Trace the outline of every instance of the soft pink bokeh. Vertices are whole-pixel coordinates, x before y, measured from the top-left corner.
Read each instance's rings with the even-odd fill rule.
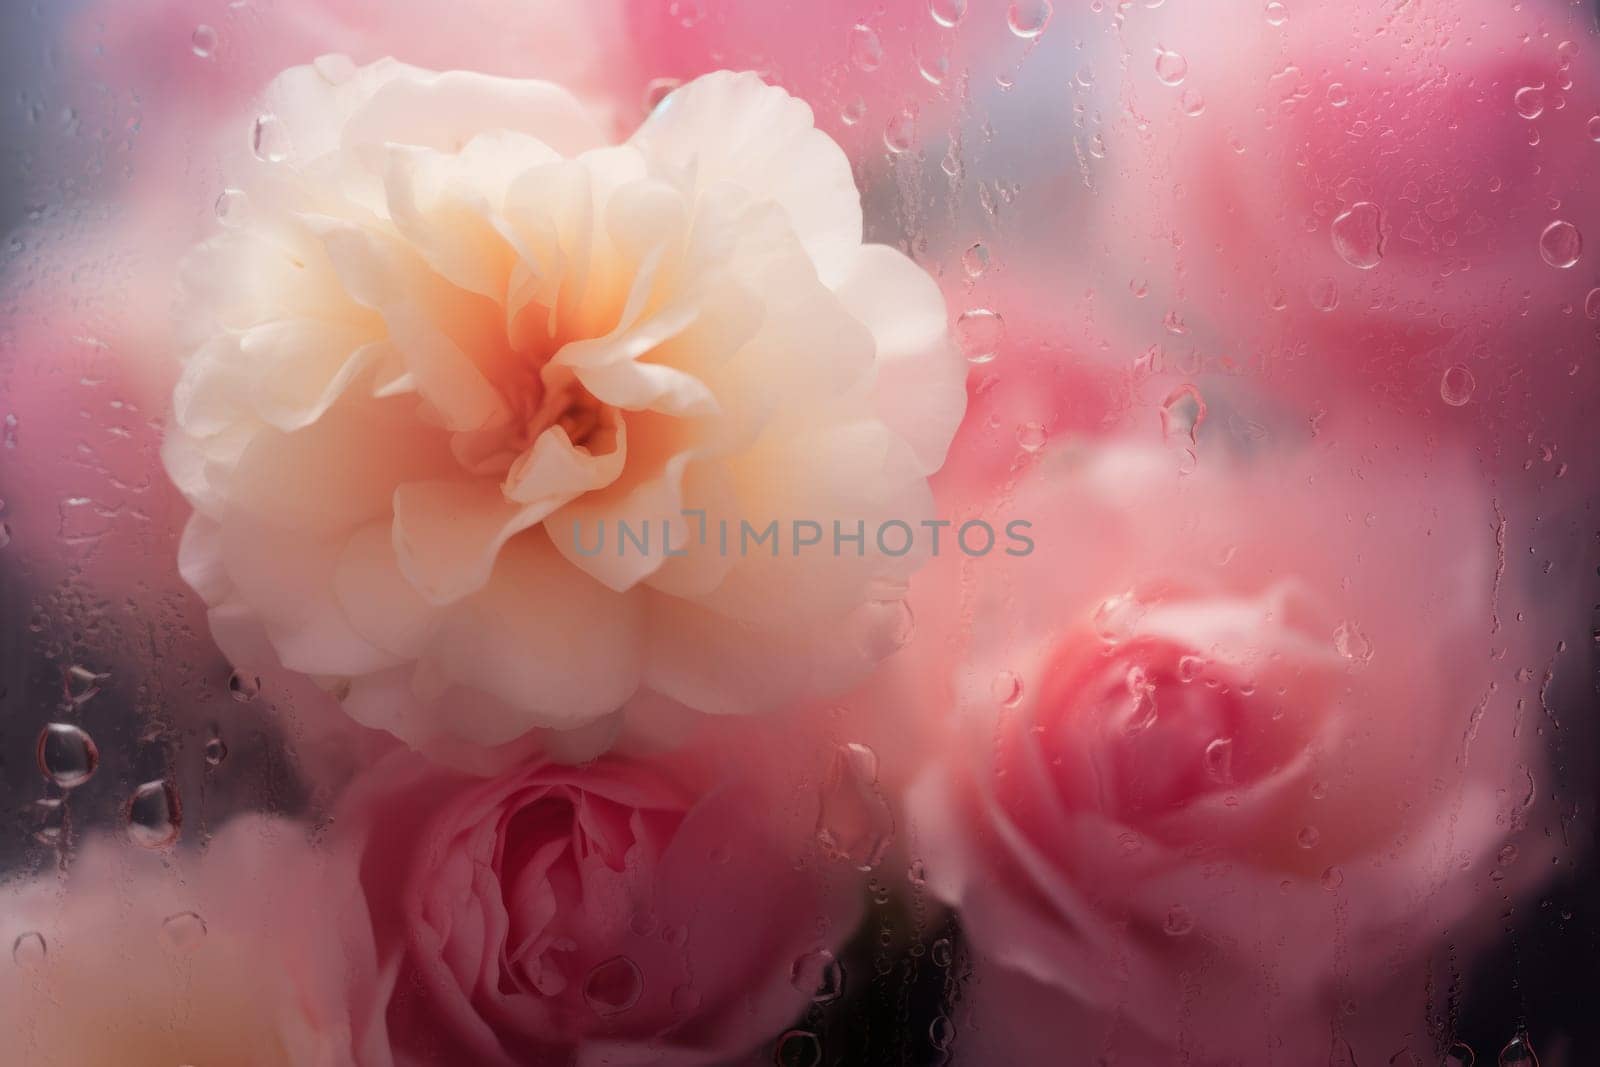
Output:
[[[1540,877],[1545,845],[1516,833],[1529,820],[1540,774],[1538,680],[1507,667],[1543,655],[1542,622],[1518,615],[1526,601],[1495,552],[1495,505],[1475,489],[1470,472],[1437,452],[1425,467],[1394,463],[1385,449],[1346,445],[1243,456],[1201,436],[1198,464],[1179,451],[1125,442],[1054,446],[987,513],[1033,521],[1036,555],[948,564],[938,599],[957,598],[965,630],[931,641],[915,704],[955,708],[944,757],[910,790],[910,820],[932,888],[960,912],[984,977],[965,1050],[1008,1056],[1066,1034],[1136,1064],[1167,1064],[1179,1048],[1206,1064],[1268,1054],[1285,1065],[1327,1055],[1332,1024],[1343,1041],[1371,1029],[1387,1041],[1423,1025],[1420,1004],[1367,996],[1402,975],[1447,931],[1469,945],[1494,921],[1495,881],[1510,890]],[[1364,1004],[1365,1017],[1343,1018],[1345,998]]]
[[[342,934],[322,897],[312,895],[326,870],[299,825],[262,817],[232,821],[201,851],[167,856],[112,837],[88,840],[61,875],[52,872],[6,887],[0,935],[12,956],[0,970],[0,1015],[9,1036],[8,1061],[36,1067],[76,1067],[103,1063],[150,1064],[225,1063],[251,1067],[340,1067],[359,1054],[372,1027],[341,998]]]

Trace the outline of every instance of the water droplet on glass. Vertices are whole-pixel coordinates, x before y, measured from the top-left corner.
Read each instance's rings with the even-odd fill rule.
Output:
[[[929,1026],[929,1039],[934,1048],[941,1051],[948,1049],[955,1039],[956,1033],[955,1024],[945,1014],[940,1014],[933,1019]]]
[[[949,75],[950,65],[948,57],[940,53],[930,53],[919,57],[918,68],[923,79],[933,86],[941,85]]]
[[[46,942],[42,934],[31,930],[20,935],[14,940],[12,953],[14,962],[17,966],[27,969],[33,969],[44,963],[48,952]]]
[[[1008,670],[1001,670],[995,677],[991,685],[991,695],[996,702],[1005,706],[1014,706],[1020,700],[1023,690],[1023,684],[1021,679],[1015,672]]]
[[[901,154],[909,151],[916,142],[916,113],[908,108],[903,108],[894,114],[886,125],[884,133],[884,142],[889,151],[895,154]]]
[[[1204,751],[1203,757],[1206,774],[1214,781],[1224,784],[1232,780],[1233,739],[1229,738],[1218,738],[1211,741]]]
[[[968,5],[968,0],[930,0],[929,7],[930,13],[934,21],[942,27],[951,28],[960,23],[967,13]]]
[[[844,104],[840,114],[841,121],[848,126],[853,126],[857,124],[865,117],[866,107],[864,100],[858,97]]]
[[[181,805],[176,788],[167,780],[156,780],[140,785],[129,800],[126,815],[129,836],[138,845],[151,849],[167,847],[177,840],[182,824]]]
[[[616,956],[596,965],[585,979],[582,992],[585,1000],[593,1011],[599,1016],[613,1016],[631,1009],[639,1000],[643,990],[643,977],[637,965],[626,956]]]
[[[256,158],[264,162],[277,163],[288,158],[290,146],[287,128],[283,121],[274,114],[268,113],[257,117],[251,129],[251,149]]]
[[[219,765],[227,758],[228,750],[226,743],[220,737],[213,737],[208,739],[204,747],[203,753],[206,764],[214,767]]]
[[[1176,389],[1163,401],[1160,412],[1163,435],[1167,441],[1184,440],[1191,446],[1197,443],[1198,433],[1205,420],[1207,407],[1198,387],[1186,383]]]
[[[1178,665],[1178,676],[1180,681],[1186,683],[1194,681],[1205,667],[1206,662],[1202,657],[1194,655],[1187,655],[1180,658]]]
[[[1345,262],[1359,269],[1368,270],[1376,268],[1382,260],[1385,242],[1383,233],[1381,211],[1375,204],[1368,202],[1357,202],[1334,220],[1331,230],[1333,244],[1336,251]]]
[[[985,364],[995,359],[1005,336],[1005,323],[1000,315],[986,307],[965,311],[958,317],[955,328],[957,340],[967,360],[974,364]]]
[[[100,683],[109,678],[109,674],[98,673],[80,665],[73,665],[67,669],[64,675],[63,686],[64,698],[73,705],[81,705],[96,696],[102,689]]]
[[[201,24],[193,32],[191,38],[192,49],[195,55],[204,58],[209,58],[214,55],[218,42],[218,36],[215,29],[209,25]]]
[[[1323,278],[1313,283],[1308,293],[1309,300],[1315,309],[1329,313],[1339,305],[1339,288],[1337,282],[1331,278]]]
[[[824,948],[799,956],[793,963],[791,969],[791,983],[797,990],[808,995],[817,1003],[828,1003],[837,999],[844,993],[844,971],[833,953]]]
[[[1338,108],[1346,107],[1349,102],[1349,94],[1343,83],[1335,82],[1329,85],[1327,91],[1327,99],[1331,106]]]
[[[1188,62],[1180,52],[1159,47],[1156,52],[1155,71],[1158,78],[1163,84],[1175,87],[1181,85],[1188,73]]]
[[[236,226],[240,224],[247,204],[247,196],[243,191],[235,188],[224,189],[218,197],[214,205],[215,214],[220,223],[226,226]]]
[[[778,1040],[774,1055],[774,1061],[777,1067],[819,1067],[822,1062],[822,1047],[819,1036],[809,1031],[795,1029],[785,1032]]]
[[[1305,826],[1297,834],[1296,841],[1299,846],[1304,849],[1314,848],[1320,840],[1320,831],[1314,826]]]
[[[1182,905],[1174,905],[1168,911],[1163,926],[1164,932],[1171,936],[1181,936],[1186,935],[1192,931],[1194,926],[1194,920],[1192,914],[1188,908]]]
[[[1183,113],[1189,117],[1198,117],[1203,114],[1206,104],[1204,97],[1197,91],[1191,88],[1186,88],[1180,93],[1179,106]]]
[[[1520,87],[1514,94],[1514,105],[1519,115],[1528,120],[1537,119],[1543,113],[1545,106],[1544,92],[1545,88],[1543,83]]]
[[[1587,126],[1588,135],[1594,142],[1600,142],[1600,115],[1595,115],[1589,120]]]
[[[1049,0],[1013,0],[1008,11],[1008,24],[1013,34],[1020,38],[1030,40],[1039,36],[1046,28],[1053,14],[1053,8]]]
[[[1022,450],[1028,453],[1037,453],[1043,446],[1046,440],[1046,433],[1043,426],[1036,422],[1028,422],[1019,426],[1017,433],[1017,441]]]
[[[164,920],[160,934],[160,941],[166,950],[178,955],[188,955],[193,953],[204,940],[208,931],[205,921],[197,912],[186,911],[171,915]]]
[[[1506,1048],[1502,1048],[1499,1058],[1499,1067],[1539,1067],[1539,1057],[1533,1055],[1533,1048],[1525,1032],[1519,1034],[1506,1043]]]
[[[974,278],[980,277],[988,268],[990,261],[990,254],[986,246],[982,242],[977,242],[968,247],[962,257],[963,268],[968,276]]]
[[[1475,377],[1467,367],[1457,364],[1446,369],[1441,380],[1440,392],[1443,400],[1448,404],[1455,407],[1463,406],[1471,400],[1475,387]]]
[[[1129,591],[1106,598],[1097,608],[1093,616],[1093,624],[1098,636],[1108,644],[1115,644],[1130,637],[1146,612],[1146,607]]]
[[[871,748],[863,744],[847,743],[837,747],[821,786],[816,838],[826,854],[833,859],[843,861],[862,871],[871,870],[880,862],[893,840],[895,832],[893,812],[877,783],[877,755]]]
[[[252,701],[259,695],[261,684],[259,677],[244,671],[236,671],[229,677],[229,690],[234,700],[243,703]]]
[[[1330,866],[1324,870],[1320,878],[1320,883],[1325,890],[1333,891],[1341,887],[1345,878],[1341,869],[1336,866]]]
[[[94,774],[99,762],[98,748],[88,733],[75,725],[64,723],[50,723],[43,728],[37,740],[36,759],[40,770],[46,779],[63,788],[73,788],[84,783]]]
[[[1282,26],[1288,19],[1289,14],[1286,5],[1278,0],[1273,0],[1266,5],[1265,13],[1267,22],[1273,26]]]
[[[1346,620],[1339,623],[1333,634],[1334,647],[1340,656],[1354,664],[1363,665],[1370,662],[1375,651],[1369,638],[1352,622]]]
[[[882,64],[883,54],[881,42],[876,32],[868,25],[857,23],[849,32],[849,52],[852,62],[861,70],[870,72],[876,70]]]
[[[706,13],[705,0],[672,0],[668,7],[669,16],[675,18],[683,29],[691,29],[700,23],[705,17]]]
[[[1549,224],[1541,233],[1539,244],[1541,254],[1546,263],[1554,267],[1565,269],[1574,266],[1579,260],[1582,250],[1582,237],[1576,226],[1564,220],[1558,220]]]
[[[1444,1063],[1444,1067],[1474,1067],[1476,1060],[1475,1054],[1469,1045],[1458,1041],[1452,1043],[1446,1051]]]

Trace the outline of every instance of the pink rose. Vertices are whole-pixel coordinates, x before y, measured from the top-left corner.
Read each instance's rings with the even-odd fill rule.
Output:
[[[1172,452],[1115,443],[1045,452],[1004,510],[1034,523],[1035,555],[974,561],[938,595],[970,605],[970,636],[957,635],[956,716],[944,754],[910,791],[911,825],[934,892],[958,909],[984,974],[973,1016],[982,1026],[962,1045],[982,1062],[1025,1061],[1069,1030],[1075,1042],[1131,1064],[1169,1064],[1178,1048],[1198,1063],[1307,1063],[1328,1055],[1332,1017],[1338,1041],[1393,1040],[1422,1022],[1410,966],[1447,930],[1465,946],[1494,919],[1490,876],[1519,893],[1549,869],[1540,836],[1516,834],[1535,813],[1537,678],[1516,671],[1541,653],[1551,620],[1522,622],[1516,577],[1497,576],[1493,507],[1456,468],[1433,456],[1428,470],[1369,465],[1349,447],[1241,461],[1206,450],[1188,476]],[[1364,1016],[1339,1015],[1344,997],[1364,1006]]]
[[[373,1020],[351,1014],[339,995],[344,967],[343,932],[331,922],[326,899],[309,894],[324,874],[319,860],[294,824],[253,816],[231,821],[201,853],[156,854],[117,839],[95,838],[73,856],[61,878],[43,877],[6,888],[0,908],[0,940],[11,956],[0,969],[0,1021],[8,1035],[6,1062],[21,1067],[83,1067],[101,1064],[227,1064],[231,1067],[342,1067],[363,1053]]]
[[[773,783],[692,782],[684,767],[609,757],[579,768],[535,760],[495,779],[469,778],[398,751],[357,780],[343,803],[334,844],[354,863],[367,907],[348,922],[371,930],[377,968],[356,991],[356,1004],[375,1003],[388,1019],[388,1047],[363,1065],[461,1063],[710,1064],[744,1053],[797,1017],[813,991],[792,979],[798,961],[835,947],[853,930],[859,908],[856,878],[818,856],[810,832],[815,816]]]

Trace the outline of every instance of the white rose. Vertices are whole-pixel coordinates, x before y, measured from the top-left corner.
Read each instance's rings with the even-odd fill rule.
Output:
[[[537,729],[610,731],[618,708],[643,689],[707,712],[746,711],[853,681],[886,645],[866,629],[905,623],[880,602],[897,594],[914,561],[877,552],[872,531],[889,517],[915,526],[933,512],[925,477],[939,466],[964,408],[964,367],[948,340],[946,311],[937,285],[900,252],[861,242],[861,206],[847,160],[801,102],[747,74],[712,73],[675,92],[625,144],[610,146],[574,97],[549,84],[327,57],[276,78],[255,131],[256,159],[242,161],[224,231],[194,252],[183,275],[192,349],[177,391],[164,462],[196,510],[180,546],[182,572],[208,602],[214,636],[235,662],[271,654],[343,693],[350,715],[418,746],[499,746]],[[739,521],[866,525],[866,552],[739,550]],[[650,552],[618,551],[617,522],[652,527]],[[673,552],[664,554],[660,525],[671,521]],[[725,518],[735,534],[724,550],[716,533]]]

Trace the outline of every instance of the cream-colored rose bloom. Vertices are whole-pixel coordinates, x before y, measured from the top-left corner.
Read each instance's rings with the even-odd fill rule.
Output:
[[[210,605],[214,635],[236,662],[260,655],[262,636],[280,661],[341,691],[351,716],[419,745],[501,745],[534,730],[606,725],[635,692],[650,691],[705,712],[743,712],[854,680],[886,645],[870,628],[905,623],[883,604],[913,565],[878,551],[872,533],[885,518],[916,525],[933,514],[925,477],[939,466],[964,408],[964,366],[949,342],[945,307],[935,283],[899,251],[862,243],[862,210],[847,160],[801,102],[747,74],[710,74],[673,93],[626,143],[610,146],[575,98],[550,83],[418,70],[389,59],[363,68],[334,56],[284,73],[272,85],[222,233],[199,248],[185,269],[186,325],[194,330],[166,450],[167,469],[197,510],[181,543],[181,569]],[[816,522],[828,535],[820,548],[740,551],[740,524]],[[619,550],[619,521],[650,530],[650,551]],[[834,519],[848,535],[865,521],[866,547],[831,551]]]

